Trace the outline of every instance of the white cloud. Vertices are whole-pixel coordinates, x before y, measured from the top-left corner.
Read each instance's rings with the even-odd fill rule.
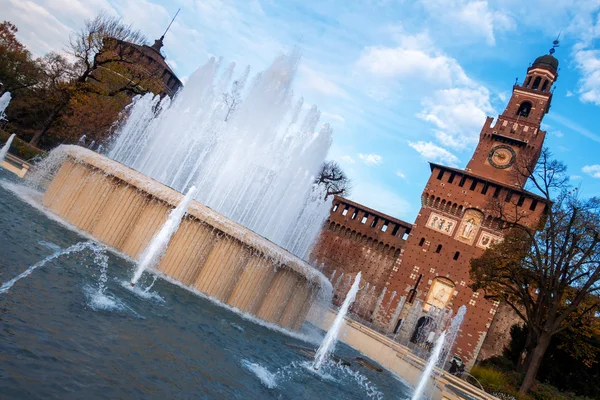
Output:
[[[422,109],[416,116],[433,124],[435,128],[434,133],[441,145],[456,149],[462,149],[476,143],[482,125],[486,116],[495,113],[490,100],[491,95],[488,89],[469,78],[457,60],[445,54],[435,47],[427,33],[403,36],[399,33],[395,33],[395,38],[400,42],[398,47],[366,47],[357,63],[358,67],[377,78],[388,81],[387,85],[381,85],[385,88],[390,86],[389,81],[393,80],[402,85],[408,86],[419,84],[418,88],[411,92],[423,95],[421,102]]]
[[[439,24],[443,26],[451,26],[450,32],[460,35],[469,39],[480,38],[484,40],[490,45],[495,45],[495,31],[503,31],[510,30],[515,28],[515,23],[508,14],[499,10],[491,10],[487,0],[478,0],[474,1],[464,0],[422,0],[422,4],[431,17]]]
[[[551,132],[551,135],[555,136],[559,138],[560,138],[564,137],[564,133],[563,132],[558,130],[555,130]]]
[[[431,142],[418,141],[420,142],[408,142],[409,146],[416,150],[424,158],[428,161],[438,162],[446,164],[450,166],[457,166],[460,160],[453,154],[447,150]]]
[[[166,62],[172,70],[176,70],[177,68],[177,64],[174,60],[170,59],[165,59]]]
[[[405,174],[400,171],[396,171],[396,176],[400,177],[400,178],[404,179],[406,178]]]
[[[572,92],[569,90],[567,90],[566,93],[566,97],[572,97],[574,95],[573,92]]]
[[[443,89],[435,92],[432,97],[427,97],[423,102],[423,110],[418,114],[419,118],[432,123],[437,127],[436,137],[443,145],[457,149],[462,149],[478,140],[479,132],[485,120],[486,115],[494,112],[490,102],[490,92],[484,87],[464,87],[462,88]]]
[[[369,166],[373,166],[381,164],[383,160],[383,157],[377,154],[372,153],[364,154],[363,155],[362,153],[358,155],[359,159],[363,161],[365,164]]]
[[[586,173],[594,178],[596,178],[600,179],[600,164],[595,164],[597,165],[591,165],[585,166],[582,168],[582,172]]]
[[[299,68],[300,77],[301,81],[300,85],[303,87],[328,96],[341,97],[347,97],[347,93],[330,79],[323,74],[312,69],[303,64]]]
[[[575,180],[579,180],[583,179],[582,176],[577,175],[573,175],[569,177],[569,179],[575,181]]]
[[[464,83],[469,80],[462,68],[455,59],[444,55],[433,47],[427,34],[407,35],[400,38],[400,46],[396,47],[372,46],[366,47],[357,62],[359,68],[381,78],[398,78],[403,79],[416,78],[431,85],[448,87],[455,83]]]
[[[574,131],[592,140],[600,143],[600,135],[595,133],[573,121],[572,120],[554,112],[548,114],[548,118],[561,124],[565,127]]]
[[[343,161],[350,164],[354,164],[355,162],[355,161],[351,156],[347,155],[343,156],[341,158],[342,162]]]
[[[582,76],[579,81],[579,87],[578,91],[580,100],[584,102],[600,105],[600,50],[580,50],[575,52],[575,63]]]

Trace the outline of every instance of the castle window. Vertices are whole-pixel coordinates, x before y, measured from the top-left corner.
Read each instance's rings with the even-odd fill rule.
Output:
[[[462,187],[463,187],[466,180],[466,176],[464,175],[463,175],[459,183],[459,186]]]
[[[512,190],[508,190],[507,194],[505,198],[505,202],[510,202],[513,194],[513,191]]]
[[[519,198],[518,203],[517,201],[517,206],[521,207],[523,205],[525,198],[522,194]]]
[[[449,178],[448,183],[452,184],[455,177],[455,173],[453,172],[452,172]]]
[[[335,204],[332,210],[334,212],[336,212],[339,207],[339,203],[337,204]]]
[[[397,224],[396,223],[392,232],[392,235],[395,236],[396,236],[400,227],[401,226]]]
[[[440,170],[437,177],[438,180],[441,180],[444,174],[444,170],[442,169],[440,169]]]
[[[489,187],[489,183],[487,182],[485,182],[481,193],[484,195],[487,193]]]
[[[530,75],[527,79],[525,87],[529,87],[529,86],[531,82],[532,77]]]
[[[537,76],[539,77],[536,77],[533,83],[532,88],[532,89],[536,90],[538,89],[541,82],[541,77]]]
[[[342,215],[345,216],[347,215],[349,208],[349,206],[346,206],[344,210],[342,211]]]
[[[471,182],[470,190],[473,191],[476,189],[477,184],[477,180],[474,179],[472,183]]]
[[[368,212],[367,214],[366,212],[361,220],[361,223],[364,224],[367,222],[369,214],[368,216]]]
[[[524,117],[528,117],[532,107],[532,103],[528,101],[525,101],[521,103],[517,112],[517,115],[520,116]]]
[[[379,218],[380,217],[375,217],[370,226],[371,227],[375,227],[377,225]]]
[[[501,191],[501,187],[497,186],[495,190],[493,196],[494,198],[498,198]]]
[[[544,82],[541,90],[544,91],[546,91],[547,87],[549,82],[547,78]]]
[[[533,199],[531,203],[529,209],[532,211],[534,211],[538,203],[538,200]]]
[[[442,245],[440,245],[442,244],[438,245],[435,251],[435,253],[440,253],[442,249]]]
[[[421,238],[420,243],[419,241],[419,245],[421,248],[424,244],[425,240],[425,238]]]
[[[358,212],[359,211],[355,209],[351,217],[352,220],[355,220],[357,216]]]
[[[385,222],[384,223],[381,229],[382,232],[386,232],[388,228],[388,223],[387,221]]]
[[[460,255],[460,252],[456,251],[458,252],[455,252],[453,259],[455,260],[459,260],[458,259]]]
[[[405,231],[402,236],[402,238],[403,240],[407,240],[409,235],[409,233]]]

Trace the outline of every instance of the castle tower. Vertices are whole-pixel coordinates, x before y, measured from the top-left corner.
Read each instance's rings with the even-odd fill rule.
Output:
[[[418,307],[420,315],[418,326],[426,320],[426,313],[433,307],[440,309],[451,308],[455,314],[460,306],[466,305],[467,313],[453,351],[470,367],[475,361],[499,304],[486,301],[482,293],[474,292],[468,287],[470,260],[480,256],[487,247],[503,238],[502,221],[492,205],[504,202],[511,205],[525,223],[535,227],[540,220],[546,207],[544,199],[523,189],[524,179],[517,174],[518,166],[534,166],[539,156],[546,133],[540,129],[541,120],[549,110],[552,97],[551,89],[558,76],[558,61],[553,56],[554,46],[549,55],[539,56],[528,69],[523,84],[514,84],[512,95],[504,111],[493,124],[493,117],[488,117],[481,131],[479,142],[466,168],[462,170],[430,162],[431,175],[422,194],[422,206],[399,257],[386,281],[387,293],[398,292],[398,297],[406,296],[406,305],[399,317],[388,311],[395,309],[394,305],[375,316],[379,329],[412,338],[414,326],[406,327],[400,323],[411,307]]]
[[[540,130],[540,125],[544,116],[549,110],[552,97],[551,89],[558,76],[558,60],[549,54],[537,58],[529,68],[523,84],[514,84],[512,95],[504,111],[499,117],[494,127],[491,126],[492,118],[488,118],[481,132],[479,142],[471,159],[467,165],[465,171],[478,175],[492,178],[497,181],[511,185],[523,186],[524,182],[515,176],[514,165],[535,166],[544,142],[546,132]]]

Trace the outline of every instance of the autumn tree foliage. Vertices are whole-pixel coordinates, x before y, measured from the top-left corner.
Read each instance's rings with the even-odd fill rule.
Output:
[[[13,99],[7,111],[9,122],[8,129],[15,131],[34,146],[49,148],[61,143],[74,143],[83,135],[98,142],[106,138],[121,112],[131,101],[134,96],[150,92],[163,93],[162,74],[164,70],[160,64],[149,61],[143,51],[151,51],[146,45],[146,40],[140,31],[122,23],[120,19],[102,13],[86,22],[82,29],[71,36],[67,54],[50,53],[35,60],[16,36],[17,27],[9,22],[0,24],[0,93],[7,90],[11,92]]]
[[[37,84],[41,77],[42,72],[39,65],[22,43],[17,40],[16,35],[18,31],[17,27],[8,21],[4,21],[0,26],[0,94],[6,91],[13,93],[29,88]]]
[[[488,249],[480,258],[471,261],[472,289],[484,291],[486,298],[504,301],[520,316],[527,328],[527,338],[520,368],[526,374],[519,392],[526,393],[533,384],[545,353],[553,337],[562,332],[575,328],[583,332],[585,324],[600,311],[600,198],[581,199],[577,190],[569,186],[565,165],[551,158],[549,150],[543,150],[536,167],[525,166],[517,172],[527,178],[529,187],[541,194],[547,205],[541,226],[530,226],[523,215],[522,210],[509,202],[497,202],[490,205],[505,222],[506,235],[504,241]],[[581,349],[574,347],[569,350],[575,354]]]

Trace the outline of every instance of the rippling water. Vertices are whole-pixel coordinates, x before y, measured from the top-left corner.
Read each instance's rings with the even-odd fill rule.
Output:
[[[361,354],[342,344],[338,344],[336,354],[350,366],[330,366],[318,376],[304,368],[309,357],[299,347],[315,350],[323,334],[310,326],[303,327],[315,340],[300,340],[251,322],[232,312],[159,278],[147,293],[135,293],[122,284],[132,273],[134,264],[107,251],[106,280],[103,295],[99,290],[103,269],[98,254],[92,247],[51,260],[14,284],[6,293],[0,295],[0,398],[29,399],[96,399],[191,399],[204,398],[227,399],[315,399],[408,398],[409,388],[390,374],[364,368],[354,361]],[[0,169],[0,284],[8,281],[55,252],[88,240],[50,219],[6,189],[15,179]],[[154,277],[146,273],[140,281],[142,287],[149,287]]]

